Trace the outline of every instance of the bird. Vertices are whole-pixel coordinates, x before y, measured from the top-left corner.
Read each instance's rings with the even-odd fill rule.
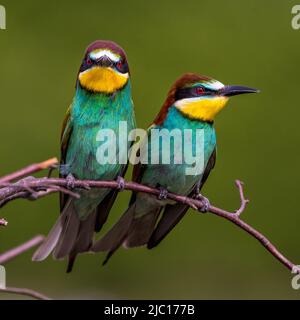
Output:
[[[68,109],[64,121],[61,136],[61,149],[60,176],[66,178],[68,182],[68,186],[72,188],[75,179],[102,180],[118,180],[120,188],[124,182],[123,178],[128,164],[117,161],[110,163],[100,163],[96,153],[101,145],[97,137],[101,129],[109,129],[118,134],[120,121],[126,122],[128,130],[133,130],[136,126],[134,108],[131,91],[131,83],[129,67],[125,51],[117,44],[111,41],[103,40],[97,40],[88,46],[85,52],[76,81],[75,95],[72,104]],[[68,256],[69,260],[67,272],[71,272],[78,253],[88,252],[93,242],[94,232],[99,232],[106,221],[113,204],[118,194],[118,190],[102,189],[92,190],[76,190],[80,196],[79,200],[60,192],[60,215],[46,239],[33,255],[33,261],[41,261],[47,258],[52,251],[54,259],[62,259]],[[117,140],[117,146],[107,145],[116,148],[116,158],[121,155],[125,157],[129,148],[120,147]]]
[[[196,143],[194,138],[198,129],[203,131],[204,141],[200,156],[203,160],[203,170],[188,174],[186,170],[190,165],[186,162],[176,163],[173,159],[178,158],[178,148],[171,148],[170,157],[173,161],[166,163],[150,163],[143,163],[139,162],[134,166],[132,180],[147,186],[160,189],[159,196],[138,192],[133,192],[127,209],[116,224],[99,240],[92,245],[91,252],[107,252],[107,256],[103,264],[107,263],[115,251],[122,245],[126,248],[145,246],[149,249],[155,248],[181,220],[189,209],[189,205],[176,203],[167,199],[168,192],[176,193],[184,196],[195,197],[201,200],[203,204],[202,212],[208,211],[209,201],[200,192],[216,162],[216,134],[214,126],[215,117],[226,105],[230,97],[242,94],[259,92],[259,90],[243,86],[226,86],[213,78],[193,73],[186,73],[176,80],[169,91],[166,99],[159,113],[149,128],[145,140],[149,143],[145,150],[141,142],[139,152],[147,150],[161,157],[164,150],[161,146],[153,151],[152,144],[153,129],[162,130],[191,130],[192,135],[191,149],[194,155]]]

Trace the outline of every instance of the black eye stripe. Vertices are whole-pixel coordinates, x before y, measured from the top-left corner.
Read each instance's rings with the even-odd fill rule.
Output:
[[[80,68],[80,72],[86,71],[87,70],[94,66],[95,66],[99,65],[99,61],[96,61],[87,56],[83,61],[81,66]],[[126,60],[121,60],[121,63],[119,63],[119,61],[112,64],[113,67],[121,73],[125,73],[124,74],[129,72],[129,69],[128,64]]]
[[[212,95],[216,94],[216,92],[210,89],[208,89],[203,86],[199,86],[199,87],[195,87],[183,88],[177,90],[175,96],[175,100],[177,101],[183,99],[197,97],[204,95]],[[198,90],[196,89],[200,87],[203,89],[203,92],[199,94]]]

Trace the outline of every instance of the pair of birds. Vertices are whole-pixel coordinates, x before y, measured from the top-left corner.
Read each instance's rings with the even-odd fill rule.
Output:
[[[123,164],[99,164],[96,158],[96,154],[99,143],[96,138],[99,129],[111,129],[118,133],[120,121],[126,121],[129,130],[136,128],[134,109],[131,93],[131,84],[129,68],[125,52],[119,45],[110,41],[96,41],[87,48],[78,75],[74,100],[67,112],[61,136],[61,168],[60,175],[63,177],[94,180],[122,180],[128,166]],[[93,241],[94,233],[99,232],[106,221],[119,190],[101,189],[78,190],[81,199],[76,199],[64,194],[60,194],[60,206],[61,214],[46,239],[33,256],[34,261],[45,260],[52,251],[55,259],[69,257],[68,272],[72,270],[77,254],[87,252],[108,252],[106,262],[121,245],[129,248],[146,245],[150,249],[159,244],[162,240],[180,221],[189,209],[188,205],[174,203],[162,197],[158,198],[152,195],[133,192],[127,210],[120,219],[104,237],[97,241]],[[172,86],[162,107],[151,128],[172,130],[177,129],[183,130],[190,129],[194,134],[198,128],[204,131],[204,171],[200,174],[186,175],[186,164],[138,164],[134,166],[133,181],[153,187],[159,187],[163,191],[168,191],[188,196],[200,196],[200,191],[215,164],[216,158],[216,136],[213,124],[215,117],[225,106],[231,96],[247,93],[256,93],[256,89],[240,86],[225,86],[220,82],[208,77],[191,73],[187,73],[180,77]],[[177,151],[171,150],[171,158]],[[148,140],[152,130],[148,130]],[[117,153],[121,150],[117,144]],[[162,153],[161,148],[157,152]]]

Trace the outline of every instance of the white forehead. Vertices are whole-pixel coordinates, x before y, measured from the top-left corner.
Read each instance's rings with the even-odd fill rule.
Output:
[[[224,88],[224,84],[216,80],[212,80],[210,81],[203,84],[203,85],[209,89],[214,90],[219,90],[223,88]]]
[[[118,55],[107,49],[100,49],[92,51],[89,55],[92,60],[96,60],[100,59],[100,58],[105,56],[107,57],[114,62],[118,62],[119,61],[121,57]]]

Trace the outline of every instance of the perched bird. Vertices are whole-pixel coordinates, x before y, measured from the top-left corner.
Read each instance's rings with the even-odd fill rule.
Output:
[[[148,144],[148,153],[151,153],[152,129],[166,129],[170,131],[176,129],[184,130],[188,129],[192,131],[191,148],[194,155],[196,141],[195,136],[197,129],[202,129],[204,137],[204,142],[201,155],[204,159],[204,166],[202,172],[188,175],[186,170],[191,165],[184,162],[178,164],[174,160],[178,155],[178,149],[171,147],[170,154],[170,164],[165,164],[161,161],[157,164],[148,163],[135,165],[133,175],[133,181],[150,186],[160,188],[161,192],[158,198],[149,194],[133,192],[129,207],[120,219],[104,237],[94,244],[91,250],[95,252],[103,251],[109,253],[104,263],[105,264],[114,252],[122,245],[127,248],[146,245],[150,249],[158,245],[167,234],[174,228],[187,212],[189,206],[184,204],[178,204],[166,199],[167,192],[171,192],[192,197],[199,197],[204,202],[204,212],[209,207],[209,201],[201,195],[200,191],[215,165],[216,157],[216,136],[214,126],[214,118],[225,106],[231,96],[248,93],[255,93],[259,90],[241,86],[225,86],[221,83],[209,77],[188,73],[179,78],[171,88],[161,110],[149,130],[147,138]],[[164,150],[161,145],[156,152],[161,156]]]
[[[61,140],[61,164],[60,176],[68,178],[71,187],[73,179],[106,180],[115,180],[119,178],[121,184],[127,165],[118,162],[102,164],[97,160],[97,150],[101,144],[96,137],[100,129],[112,129],[118,136],[120,120],[126,122],[129,130],[135,129],[135,121],[134,108],[131,93],[131,84],[128,63],[124,50],[114,42],[108,41],[96,41],[87,48],[78,75],[75,96],[71,105],[67,112],[62,131]],[[54,258],[59,259],[69,256],[68,273],[72,270],[73,264],[78,253],[82,253],[88,251],[92,245],[94,232],[99,232],[106,220],[117,195],[118,190],[99,189],[95,190],[75,190],[81,195],[80,199],[75,199],[64,194],[60,194],[60,204],[61,214],[44,243],[38,248],[33,257],[34,262],[43,260],[53,251]],[[121,152],[117,141],[117,146],[108,146],[116,149],[116,159]],[[123,156],[127,156],[128,149],[122,147]]]

